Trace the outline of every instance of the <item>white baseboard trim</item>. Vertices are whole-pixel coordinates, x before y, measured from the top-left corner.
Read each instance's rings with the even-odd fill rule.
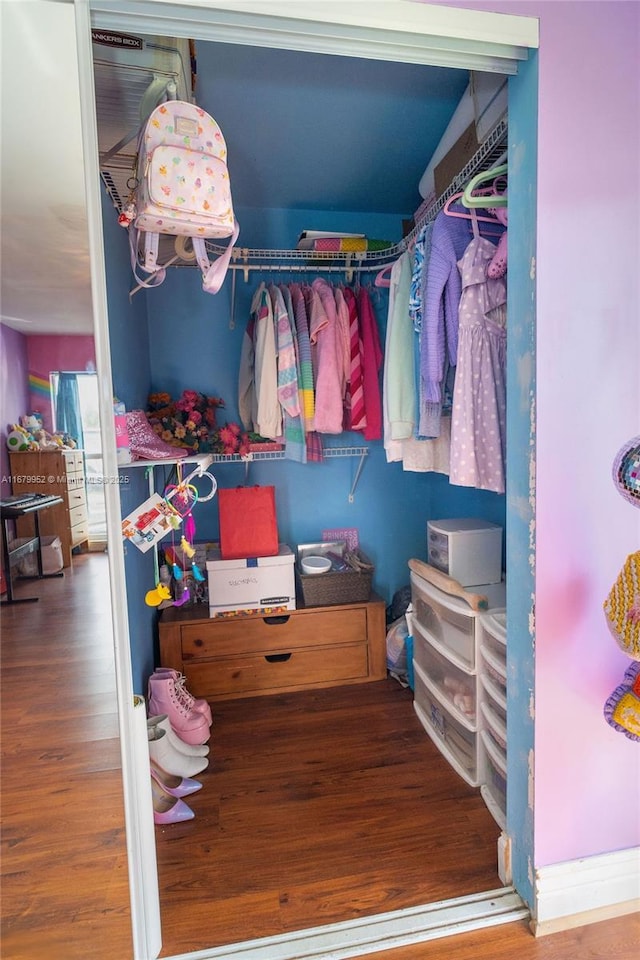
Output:
[[[640,909],[640,847],[624,850],[538,868],[535,877],[535,915],[532,921],[532,929],[537,937],[604,919],[623,915]]]
[[[511,886],[479,894],[437,902],[431,904],[304,930],[293,933],[238,943],[222,947],[175,956],[167,960],[301,960],[344,960],[413,944],[528,918],[530,912]]]

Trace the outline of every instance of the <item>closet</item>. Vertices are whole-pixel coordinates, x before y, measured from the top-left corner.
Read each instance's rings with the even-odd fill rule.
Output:
[[[377,157],[365,148],[348,175],[356,200],[341,208],[346,196],[337,185],[323,197],[313,195],[323,170],[323,154],[318,155],[315,168],[304,162],[302,171],[309,184],[308,199],[286,208],[269,191],[268,164],[278,164],[306,134],[287,125],[287,108],[277,108],[277,71],[268,54],[288,61],[291,76],[306,55],[239,48],[197,41],[195,51],[195,99],[218,120],[227,140],[232,190],[241,233],[224,290],[216,299],[201,294],[198,274],[189,263],[177,263],[161,289],[135,292],[128,301],[139,311],[144,298],[149,331],[149,377],[141,389],[158,390],[209,386],[224,397],[230,420],[236,418],[236,385],[241,340],[252,294],[260,282],[289,283],[325,275],[337,283],[367,286],[372,298],[381,335],[387,326],[387,291],[374,286],[374,277],[412,248],[422,226],[432,220],[480,172],[504,160],[507,144],[507,121],[497,122],[470,157],[449,179],[446,188],[425,205],[417,187],[427,161],[468,83],[467,71],[458,71],[451,89],[440,88],[442,100],[433,147],[426,147],[410,174],[392,163],[393,177],[411,181],[414,198],[395,211],[384,205],[384,180],[390,168],[371,186],[363,174],[369,158],[374,171]],[[426,556],[426,519],[447,516],[481,516],[505,526],[505,506],[502,494],[463,487],[452,488],[443,473],[413,473],[386,459],[380,442],[364,446],[360,435],[328,437],[324,463],[290,464],[282,454],[255,455],[248,468],[237,458],[214,457],[214,467],[219,484],[274,483],[278,490],[283,539],[293,544],[317,537],[323,527],[348,524],[359,528],[362,540],[376,563],[376,588],[389,603],[395,591],[409,582],[406,560],[411,556]],[[220,74],[207,87],[207,68],[222,64],[246,73],[245,96],[251,96],[251,82],[271,83],[272,109],[269,113],[273,141],[245,135],[250,122],[229,94],[238,87],[237,76]],[[388,249],[338,255],[315,251],[310,263],[309,251],[295,248],[300,232],[311,230],[361,233],[393,241]],[[103,206],[104,216],[118,218],[113,205],[123,201],[132,158],[125,146],[104,162],[103,179],[109,195]],[[307,110],[307,124],[326,126],[326,151],[353,150],[347,121],[320,117]],[[99,112],[105,87],[97,83],[97,103],[101,151],[107,153],[136,125],[135,106],[123,129],[106,131]],[[122,395],[126,345],[112,324],[112,355],[114,386]],[[216,516],[198,516],[198,529],[204,539],[216,537]],[[346,117],[356,109],[353,86],[338,93],[346,102]],[[119,259],[118,282],[131,290],[134,283]],[[134,641],[140,645],[150,624],[135,624]],[[395,151],[398,144],[384,141],[384,128],[376,134],[382,150]],[[306,504],[295,506],[301,483],[308,483]],[[292,186],[302,175],[298,166],[290,164]],[[145,660],[142,655],[136,665],[143,678]],[[412,143],[420,139],[420,128],[412,130]],[[170,257],[176,255],[169,242],[164,249]],[[107,264],[112,255],[107,245]]]

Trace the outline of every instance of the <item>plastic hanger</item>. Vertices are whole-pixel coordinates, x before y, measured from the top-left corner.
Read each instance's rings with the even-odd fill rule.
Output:
[[[459,211],[455,211],[450,209],[452,203],[456,202],[462,195],[460,192],[452,196],[446,203],[443,208],[443,212],[448,216],[471,220],[478,222],[488,223],[497,227],[501,226],[499,220],[492,216],[484,216],[476,213],[474,209],[471,213],[466,213]],[[502,234],[501,229],[496,235]],[[494,203],[493,196],[490,202]]]
[[[505,163],[490,170],[481,172],[472,178],[467,185],[462,193],[461,202],[465,207],[470,208],[487,207],[486,196],[482,196],[474,195],[474,191],[477,191],[479,185],[489,180],[493,181],[508,172],[508,165]],[[506,207],[508,203],[506,194],[501,194],[494,192],[492,195],[491,207]]]

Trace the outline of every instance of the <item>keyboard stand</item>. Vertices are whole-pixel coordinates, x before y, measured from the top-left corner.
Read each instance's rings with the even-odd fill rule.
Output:
[[[65,576],[63,571],[52,574],[43,573],[42,554],[42,547],[39,520],[39,511],[64,501],[59,497],[47,497],[45,502],[40,504],[35,500],[1,508],[1,517],[3,524],[3,556],[7,598],[1,601],[1,605],[7,605],[38,601],[39,597],[14,598],[11,567],[22,557],[32,552],[36,552],[37,568],[38,572],[36,576],[23,578],[33,579],[59,578]],[[9,521],[28,514],[33,514],[35,527],[34,536],[25,543],[12,549],[9,548]]]

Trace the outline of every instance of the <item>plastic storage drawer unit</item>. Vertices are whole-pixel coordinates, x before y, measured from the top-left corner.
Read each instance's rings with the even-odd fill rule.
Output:
[[[414,625],[414,661],[435,688],[440,697],[445,701],[455,716],[476,726],[476,676],[464,671],[451,661],[442,650],[438,650],[438,645],[430,641],[418,623]]]
[[[477,750],[476,733],[458,721],[438,696],[421,669],[414,660],[414,674],[415,690],[414,709],[425,730],[456,772],[470,785],[478,787]]]
[[[498,748],[486,731],[482,730],[480,734],[480,777],[482,782],[481,793],[490,812],[500,827],[505,830],[506,824],[506,807],[507,775],[506,756],[504,752]]]
[[[441,594],[441,599],[437,598],[429,589],[425,581],[412,572],[410,577],[412,594],[413,616],[423,631],[444,647],[458,662],[464,668],[475,669],[475,637],[474,614],[468,606],[462,602]]]
[[[506,677],[506,645],[507,641],[506,622],[506,610],[496,609],[486,613],[478,614],[478,633],[479,645],[488,651],[503,664]]]

